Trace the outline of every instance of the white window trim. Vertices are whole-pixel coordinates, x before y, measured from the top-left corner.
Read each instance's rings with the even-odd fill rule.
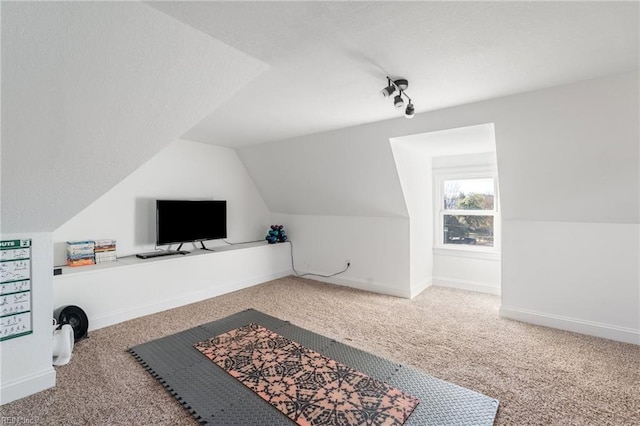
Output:
[[[474,166],[434,169],[433,177],[434,187],[434,216],[435,220],[434,227],[434,253],[444,254],[449,253],[457,253],[462,256],[486,258],[487,257],[494,258],[489,254],[501,255],[501,215],[498,176],[496,166]],[[494,216],[494,247],[481,246],[444,244],[443,239],[444,218],[443,195],[443,185],[445,180],[477,179],[492,178],[494,182],[495,205]],[[487,211],[457,210],[447,210],[447,214],[484,215]]]

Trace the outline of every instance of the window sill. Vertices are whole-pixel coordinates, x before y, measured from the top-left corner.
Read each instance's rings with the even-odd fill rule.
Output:
[[[488,251],[475,249],[459,248],[455,248],[433,247],[433,255],[458,257],[469,258],[493,261],[501,261],[501,253],[497,251]]]

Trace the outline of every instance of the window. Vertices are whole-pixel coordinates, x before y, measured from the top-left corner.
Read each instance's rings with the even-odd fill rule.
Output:
[[[436,247],[485,251],[497,251],[499,243],[498,233],[499,229],[497,183],[495,175],[452,175],[437,177],[437,218]]]

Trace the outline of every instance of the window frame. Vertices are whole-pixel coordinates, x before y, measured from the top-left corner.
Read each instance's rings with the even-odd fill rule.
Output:
[[[434,212],[435,224],[434,235],[434,253],[455,253],[472,257],[485,258],[490,258],[501,253],[501,223],[498,173],[496,167],[459,167],[434,170]],[[468,180],[470,179],[492,179],[494,187],[494,203],[493,210],[444,210],[444,182],[452,180]],[[479,246],[460,244],[444,244],[444,215],[493,216],[494,239],[493,246]]]

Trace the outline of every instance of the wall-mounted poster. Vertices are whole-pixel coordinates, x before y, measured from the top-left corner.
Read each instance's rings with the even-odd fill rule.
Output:
[[[31,240],[26,238],[21,240],[0,240],[0,341],[18,337],[32,333],[31,274]]]

